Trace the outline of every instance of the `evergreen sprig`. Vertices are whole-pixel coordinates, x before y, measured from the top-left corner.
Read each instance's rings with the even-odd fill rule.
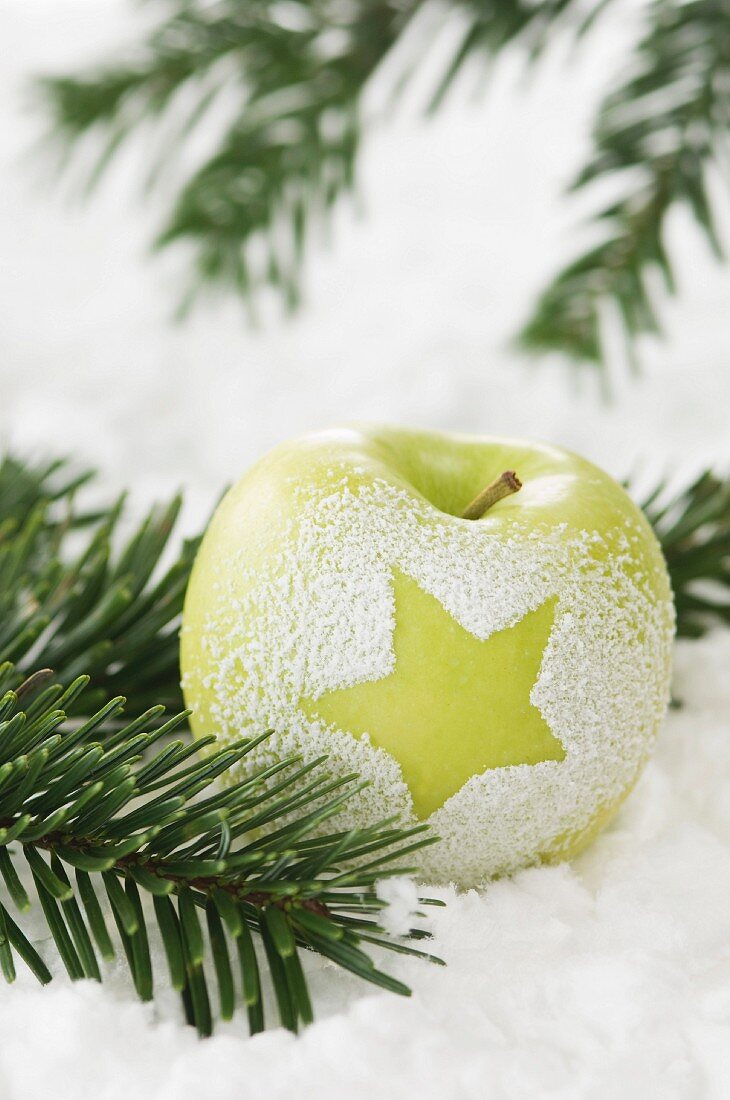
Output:
[[[154,938],[162,944],[173,987],[181,993],[186,1018],[204,1035],[212,1029],[210,974],[216,974],[220,1017],[230,1018],[237,1002],[246,1004],[251,1032],[264,1028],[264,975],[268,974],[281,1023],[293,1030],[313,1017],[300,951],[311,949],[380,987],[407,994],[407,987],[376,968],[366,951],[370,946],[422,955],[408,944],[387,938],[379,924],[375,881],[405,871],[401,860],[435,839],[424,826],[402,830],[391,819],[357,831],[324,833],[324,826],[361,787],[354,775],[334,780],[326,774],[324,758],[306,765],[290,758],[231,783],[229,772],[262,738],[215,749],[211,737],[190,743],[186,712],[165,720],[163,705],[148,706],[150,698],[179,702],[178,629],[182,602],[198,539],[190,540],[166,572],[159,569],[181,501],[153,510],[118,552],[113,549],[124,498],[99,512],[79,511],[74,497],[91,473],[69,474],[66,462],[27,463],[8,455],[0,464],[0,876],[15,907],[25,913],[34,892],[58,958],[72,978],[102,978],[104,965],[120,943],[136,989],[143,1000],[152,997]],[[0,899],[0,964],[7,980],[13,980],[18,957],[43,981],[52,973],[5,902]],[[132,721],[123,718],[124,698],[114,693],[120,684],[130,690]],[[58,683],[46,663],[62,670]],[[110,934],[105,907],[117,931]],[[414,928],[411,939],[427,935]]]
[[[666,482],[662,481],[640,502],[660,541],[669,571],[675,600],[678,636],[697,638],[714,623],[730,624],[730,479],[723,479],[707,469],[690,484],[678,492],[667,494]]]
[[[118,553],[114,547],[123,512],[124,496],[101,512],[79,512],[74,505],[75,492],[91,478],[91,472],[67,473],[66,462],[24,463],[9,455],[0,462],[0,662],[13,662],[18,683],[36,668],[51,667],[66,684],[82,673],[92,677],[94,689],[76,701],[89,713],[114,695],[125,695],[131,712],[138,714],[157,702],[172,710],[183,707],[179,683],[178,628],[183,599],[199,538],[185,541],[171,566],[158,577],[160,559],[167,546],[182,504],[178,496],[166,506],[153,508]],[[74,554],[71,547],[80,537],[81,545]]]
[[[185,305],[204,287],[230,287],[248,298],[264,285],[275,286],[291,306],[298,300],[302,257],[310,225],[323,219],[336,197],[352,188],[363,127],[361,100],[367,84],[423,6],[415,0],[314,0],[217,1],[179,0],[161,7],[161,20],[128,57],[82,75],[46,78],[38,85],[56,137],[64,150],[92,131],[101,139],[99,154],[87,177],[92,187],[130,134],[148,123],[166,123],[148,179],[156,182],[177,150],[188,148],[218,102],[232,119],[213,148],[184,179],[155,245],[188,242],[194,253],[194,275]],[[674,291],[677,271],[663,241],[669,213],[679,205],[689,208],[718,257],[723,253],[707,188],[708,167],[721,165],[730,112],[730,11],[727,0],[651,0],[643,32],[623,76],[601,104],[594,130],[594,152],[572,186],[578,192],[615,177],[624,183],[622,198],[605,203],[591,220],[601,242],[569,262],[545,290],[518,338],[531,351],[557,350],[583,362],[604,362],[600,320],[605,302],[615,303],[633,363],[635,337],[659,331],[657,273],[666,290]],[[456,77],[473,59],[486,64],[510,43],[518,43],[532,60],[560,30],[583,35],[609,1],[451,0],[463,17],[464,32],[426,104],[433,111],[443,102]],[[427,49],[419,37],[417,57],[406,53],[392,96],[402,92]]]
[[[604,239],[560,271],[539,299],[519,338],[528,349],[565,351],[574,358],[600,365],[603,361],[601,313],[605,302],[615,305],[625,336],[629,361],[636,367],[635,337],[661,332],[658,314],[659,288],[673,294],[676,284],[676,265],[666,248],[664,238],[669,212],[681,205],[691,212],[717,258],[724,258],[707,184],[710,166],[728,169],[721,156],[730,121],[730,6],[726,0],[654,0],[648,10],[646,31],[635,51],[626,75],[602,103],[594,133],[594,154],[571,187],[575,193],[614,178],[625,180],[623,196],[604,205],[592,219]]]
[[[361,127],[357,101],[365,83],[396,38],[415,4],[386,0],[339,4],[330,0],[282,5],[274,0],[220,0],[215,4],[185,1],[163,9],[164,16],[128,61],[116,62],[82,77],[48,78],[39,87],[51,114],[54,136],[72,144],[92,127],[102,138],[100,155],[87,177],[89,186],[95,183],[128,135],[150,120],[166,119],[171,131],[151,165],[148,183],[159,179],[178,146],[186,146],[209,118],[211,105],[228,97],[235,102],[232,119],[214,151],[184,180],[167,221],[155,241],[158,248],[182,241],[194,245],[194,275],[184,309],[201,288],[224,285],[249,296],[264,284],[275,286],[291,306],[297,301],[302,250],[310,221],[323,218],[337,196],[351,186]],[[180,93],[190,96],[187,109],[180,108]]]
[[[165,179],[165,167],[186,162],[179,154],[196,141],[215,103],[232,120],[196,169],[185,172],[170,213],[154,244],[158,249],[182,241],[193,247],[194,271],[183,312],[202,288],[226,288],[250,298],[264,285],[276,288],[290,307],[299,299],[303,251],[313,225],[322,224],[336,198],[353,188],[357,156],[363,133],[362,97],[367,84],[423,6],[418,0],[288,0],[217,1],[180,0],[160,6],[161,20],[125,58],[76,76],[47,77],[36,84],[62,157],[90,131],[99,139],[98,156],[85,172],[88,190],[93,188],[128,137],[146,125],[162,125],[163,138],[156,143],[146,182],[151,185]],[[458,74],[476,53],[489,59],[518,38],[533,57],[545,46],[552,27],[570,25],[578,32],[585,30],[606,0],[551,0],[537,5],[529,0],[453,0],[464,18],[464,35],[428,99],[428,110],[439,107]],[[392,103],[404,89],[421,61],[423,46],[411,52],[394,82]]]
[[[34,509],[44,506],[48,509],[51,504],[62,502],[66,505],[63,513],[56,515],[56,526],[67,525],[71,521],[75,527],[91,522],[100,516],[91,513],[71,515],[70,506],[77,491],[92,479],[94,471],[84,470],[76,473],[68,472],[68,463],[62,459],[33,463],[22,461],[9,453],[0,458],[0,530],[4,536],[15,525],[22,524]]]
[[[102,961],[113,958],[120,943],[137,993],[144,1001],[153,998],[153,935],[162,943],[172,986],[181,994],[186,1019],[204,1035],[210,1034],[215,1013],[209,975],[215,974],[219,1017],[230,1020],[237,1003],[245,1004],[251,1033],[263,1030],[265,1021],[263,973],[268,973],[281,1023],[292,1031],[312,1020],[312,1008],[301,954],[310,949],[376,986],[407,996],[408,988],[376,967],[364,945],[431,958],[411,945],[388,938],[378,921],[377,880],[413,870],[402,862],[434,839],[424,825],[399,830],[392,818],[367,828],[322,834],[322,827],[361,786],[354,775],[330,779],[320,759],[304,766],[295,759],[284,760],[221,788],[214,782],[245,758],[266,735],[211,751],[212,737],[191,743],[168,739],[187,720],[184,712],[160,724],[161,706],[119,729],[109,724],[121,715],[124,699],[114,699],[82,724],[69,724],[65,712],[87,685],[88,677],[80,677],[63,689],[38,673],[14,690],[4,689],[17,678],[11,665],[0,666],[0,875],[14,908],[25,914],[34,892],[57,955],[71,979],[102,979]],[[0,903],[0,965],[8,982],[13,980],[20,957],[42,983],[51,980],[51,971],[4,901]],[[103,910],[110,912],[116,931],[111,931]],[[412,928],[411,940],[428,934]]]

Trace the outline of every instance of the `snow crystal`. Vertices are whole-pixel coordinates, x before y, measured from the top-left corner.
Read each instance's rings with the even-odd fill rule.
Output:
[[[410,879],[398,876],[393,878],[384,879],[377,883],[376,892],[379,899],[387,903],[386,907],[379,914],[379,922],[392,936],[404,936],[414,925],[414,919],[418,910],[418,892],[414,882]]]

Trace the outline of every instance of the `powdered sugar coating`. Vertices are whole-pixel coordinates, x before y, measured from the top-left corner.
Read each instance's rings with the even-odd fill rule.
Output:
[[[462,627],[481,639],[515,624],[551,597],[557,597],[554,624],[530,698],[566,751],[565,760],[497,768],[473,777],[429,818],[442,841],[419,856],[426,879],[472,884],[556,853],[590,826],[601,808],[613,804],[632,786],[650,752],[667,701],[669,656],[673,625],[670,603],[656,600],[649,577],[630,569],[632,542],[644,533],[630,520],[612,536],[609,556],[599,533],[544,526],[529,530],[519,523],[493,534],[481,524],[449,523],[426,502],[380,478],[362,484],[344,468],[330,470],[327,487],[298,489],[296,517],[273,534],[270,554],[264,545],[253,567],[246,547],[216,565],[216,594],[206,618],[202,640],[209,668],[204,685],[212,695],[211,718],[223,739],[272,726],[277,732],[247,763],[252,767],[295,752],[308,761],[326,752],[333,773],[358,772],[371,784],[351,801],[337,824],[341,828],[401,812],[404,822],[416,822],[411,796],[396,759],[370,742],[308,716],[300,707],[301,700],[389,675],[394,669],[393,634],[394,624],[393,569],[401,570],[437,599]]]

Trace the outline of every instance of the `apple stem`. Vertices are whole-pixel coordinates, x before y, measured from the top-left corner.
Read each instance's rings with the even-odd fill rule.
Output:
[[[479,520],[496,502],[521,490],[522,484],[514,471],[509,470],[504,472],[487,486],[475,497],[464,511],[461,518],[472,520]]]

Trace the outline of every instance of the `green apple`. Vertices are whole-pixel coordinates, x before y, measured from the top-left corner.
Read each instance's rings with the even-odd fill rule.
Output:
[[[358,772],[371,782],[343,812],[342,828],[399,813],[405,822],[430,819],[442,840],[421,855],[422,875],[468,886],[537,861],[570,857],[608,822],[636,780],[651,751],[667,704],[674,619],[669,581],[659,546],[644,516],[615,481],[584,459],[552,446],[525,441],[364,426],[325,431],[289,441],[262,458],[225,497],[205,534],[187,591],[182,634],[183,685],[196,734],[231,738],[272,727],[276,733],[258,749],[248,767],[294,751],[309,760],[326,753],[333,773]]]

